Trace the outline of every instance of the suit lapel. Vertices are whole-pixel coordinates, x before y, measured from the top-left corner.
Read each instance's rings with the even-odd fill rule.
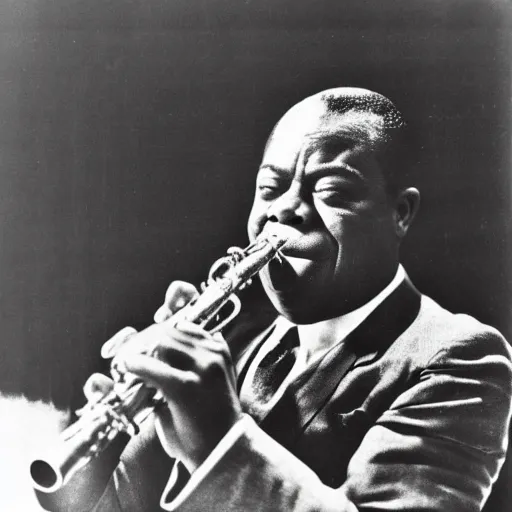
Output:
[[[353,368],[370,363],[382,354],[410,325],[418,314],[420,303],[420,295],[410,281],[407,279],[353,331],[345,338],[344,342],[336,345],[315,365],[299,375],[263,420],[260,426],[271,436],[286,447],[291,447],[302,432],[307,428],[318,412],[328,401],[345,375]]]
[[[235,365],[237,377],[238,392],[239,392],[251,363],[261,347],[274,331],[277,323],[275,321],[251,341],[245,349],[238,355]]]

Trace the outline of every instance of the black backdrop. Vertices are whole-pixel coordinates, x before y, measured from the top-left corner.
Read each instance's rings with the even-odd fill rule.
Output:
[[[346,84],[374,89],[394,99],[413,124],[422,147],[414,175],[423,195],[422,212],[402,252],[406,268],[419,288],[455,311],[465,311],[497,327],[512,340],[510,269],[507,260],[511,248],[510,199],[510,17],[506,1],[320,1],[264,0],[260,1],[154,0],[19,0],[0,3],[0,190],[1,230],[0,275],[2,338],[0,357],[0,392],[22,392],[31,398],[52,399],[58,406],[76,405],[83,380],[100,365],[99,346],[124,325],[146,326],[171,280],[179,278],[199,282],[212,262],[230,245],[246,243],[244,220],[249,210],[255,171],[266,136],[279,116],[296,101],[322,89]]]

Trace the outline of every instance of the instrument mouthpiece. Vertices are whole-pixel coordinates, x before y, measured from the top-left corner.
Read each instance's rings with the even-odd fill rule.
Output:
[[[261,234],[261,236],[266,238],[272,241],[275,246],[281,248],[287,244],[296,240],[300,237],[300,233],[297,230],[290,226],[276,222],[267,222]]]

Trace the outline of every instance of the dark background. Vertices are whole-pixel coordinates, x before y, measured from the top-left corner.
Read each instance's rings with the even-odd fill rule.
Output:
[[[15,0],[0,2],[0,278],[2,337],[0,357],[0,391],[53,400],[59,407],[76,406],[86,377],[100,366],[99,347],[123,325],[146,326],[172,279],[185,279],[197,283],[228,246],[246,244],[245,219],[250,207],[254,177],[265,139],[277,119],[298,100],[326,88],[344,85],[367,87],[391,97],[411,121],[421,145],[414,176],[423,198],[421,214],[403,249],[404,264],[417,286],[453,311],[464,311],[497,327],[512,340],[510,251],[511,247],[510,13],[506,1],[306,1],[76,0]],[[510,502],[506,470],[492,503],[494,510]]]

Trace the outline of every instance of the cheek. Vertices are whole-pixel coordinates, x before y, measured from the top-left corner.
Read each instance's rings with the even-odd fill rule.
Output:
[[[249,215],[247,225],[247,230],[250,241],[253,241],[262,229],[267,217],[266,213],[267,209],[266,205],[262,205],[261,202],[256,199],[254,202]]]
[[[381,231],[385,231],[386,228],[373,216],[362,213],[357,214],[345,212],[334,213],[331,211],[329,216],[322,216],[325,228],[329,233],[333,244],[338,250],[337,260],[339,266],[343,261],[347,264],[354,264],[361,258],[382,235]]]
[[[388,255],[393,253],[393,235],[390,231],[390,223],[388,218],[374,215],[362,215],[352,216],[348,215],[338,219],[337,222],[333,222],[327,227],[338,247],[336,262],[337,269],[350,269],[355,270],[360,268],[364,269],[387,259]]]
[[[323,225],[323,230],[329,234],[332,244],[338,247],[343,246],[347,241],[347,235],[354,229],[351,227],[355,222],[355,215],[348,212],[338,211],[328,208],[320,206],[316,208]]]

